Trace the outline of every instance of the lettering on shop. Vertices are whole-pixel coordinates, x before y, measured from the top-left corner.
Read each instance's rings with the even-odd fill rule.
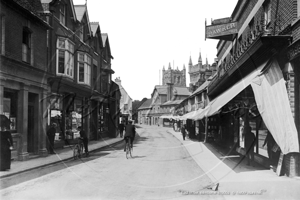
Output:
[[[206,28],[206,34],[207,38],[211,38],[219,36],[229,35],[234,34],[238,32],[237,27],[237,22],[233,22],[231,23],[224,24],[220,25],[216,25],[208,26]]]

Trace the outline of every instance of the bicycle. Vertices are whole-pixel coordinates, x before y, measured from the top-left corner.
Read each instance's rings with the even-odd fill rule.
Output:
[[[126,150],[126,156],[127,160],[129,158],[129,154],[132,159],[132,151],[130,139],[131,138],[127,137],[125,138],[126,144],[125,146]]]
[[[83,140],[82,138],[78,138],[78,142],[75,146],[73,150],[73,156],[74,160],[81,158],[83,151]]]

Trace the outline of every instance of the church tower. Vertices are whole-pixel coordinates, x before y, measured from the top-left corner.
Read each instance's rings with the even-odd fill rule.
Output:
[[[167,83],[173,83],[174,86],[181,87],[186,87],[186,70],[184,65],[183,70],[179,70],[178,67],[176,69],[172,69],[171,66],[170,62],[169,65],[169,66],[167,70],[166,71],[163,67],[162,74],[162,83],[163,85],[167,85]]]

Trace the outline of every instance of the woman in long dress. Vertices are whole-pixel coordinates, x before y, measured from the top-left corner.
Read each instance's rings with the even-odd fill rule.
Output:
[[[9,130],[10,128],[10,120],[5,117],[6,116],[1,115],[0,130],[0,140],[1,144],[0,151],[0,171],[10,170],[11,160],[11,152],[13,143],[12,136]]]

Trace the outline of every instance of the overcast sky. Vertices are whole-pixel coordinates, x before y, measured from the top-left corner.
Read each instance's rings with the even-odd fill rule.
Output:
[[[211,19],[230,17],[238,0],[88,0],[87,3],[90,22],[99,22],[102,33],[108,33],[109,40],[112,54],[114,58],[112,61],[112,68],[115,72],[112,77],[113,81],[117,77],[121,77],[122,85],[133,100],[141,100],[145,97],[150,99],[155,85],[161,84],[161,71],[164,65],[167,70],[170,62],[172,67],[178,68],[181,70],[185,64],[187,71],[187,86],[189,85],[188,62],[191,55],[193,65],[197,63],[200,51],[204,64],[207,57],[209,64],[212,64],[217,53],[216,48],[218,40],[208,39],[205,42],[205,19],[207,19],[207,24],[211,25]],[[85,4],[86,0],[73,0],[74,5]]]

